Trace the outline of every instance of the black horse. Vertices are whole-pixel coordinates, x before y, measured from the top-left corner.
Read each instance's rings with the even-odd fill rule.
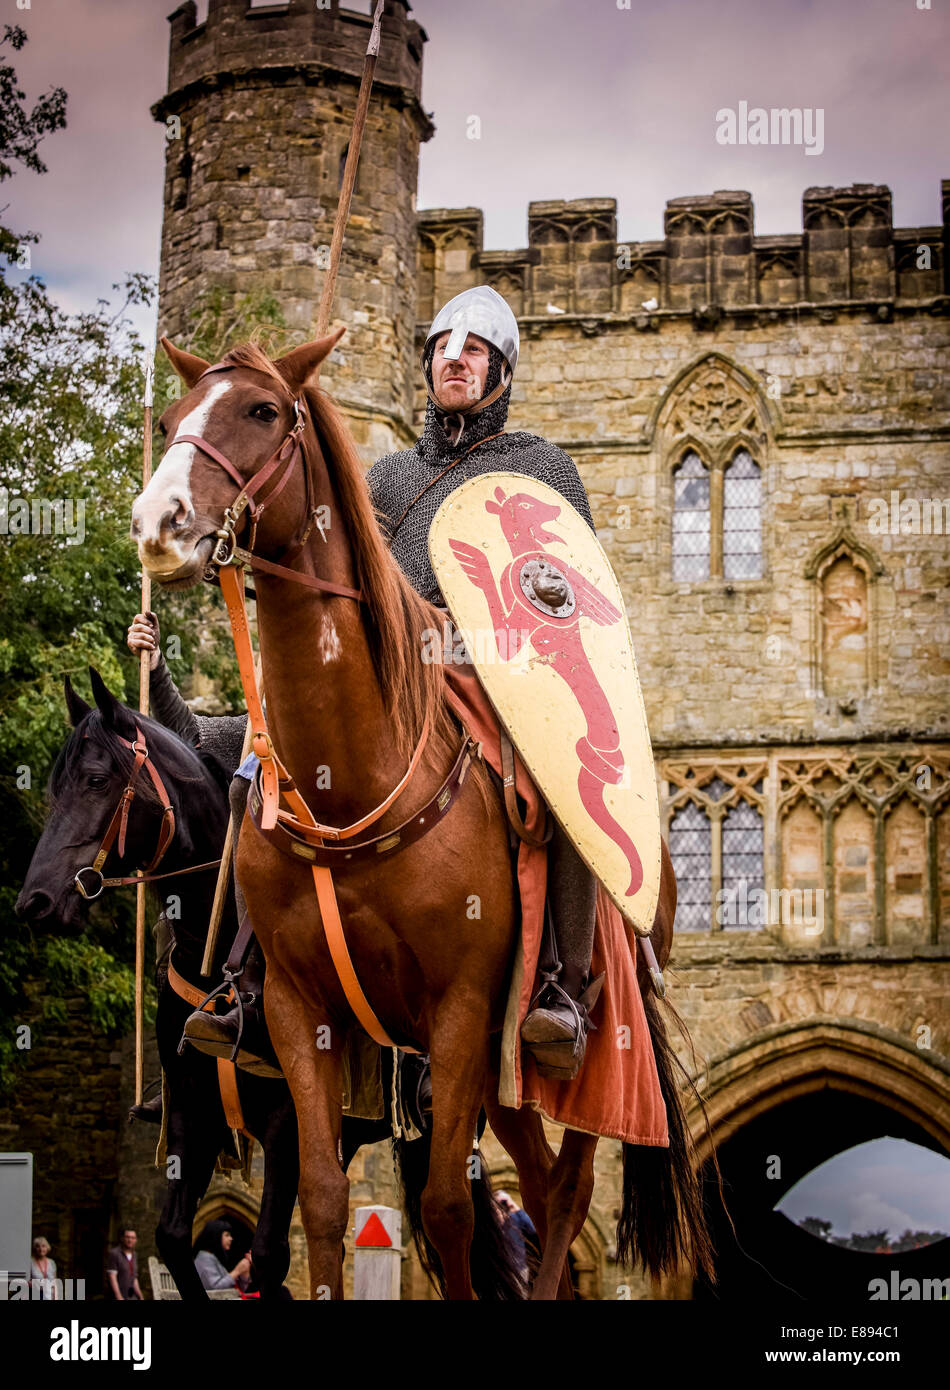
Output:
[[[175,906],[166,916],[174,938],[173,966],[185,979],[204,993],[211,986],[201,977],[200,968],[217,874],[216,867],[184,876],[180,871],[218,859],[229,816],[228,776],[213,757],[189,746],[169,731],[117,701],[94,670],[90,670],[96,709],[83,702],[66,680],[66,701],[74,731],[56,761],[49,785],[50,813],[17,903],[17,912],[42,929],[76,928],[84,900],[74,884],[77,873],[92,863],[130,778],[135,755],[130,747],[140,730],[174,811],[174,834],[156,871],[170,875],[157,885],[162,900]],[[216,1059],[189,1048],[177,1054],[184,1023],[193,1006],[174,992],[162,970],[159,981],[156,1026],[159,1054],[168,1085],[167,1150],[172,1175],[156,1234],[157,1246],[185,1301],[207,1299],[192,1259],[192,1227],[197,1207],[208,1186],[219,1154],[232,1145],[219,1090]],[[295,1112],[287,1082],[237,1072],[245,1125],[262,1146],[265,1162],[264,1186],[252,1251],[254,1274],[262,1297],[278,1297],[290,1264],[289,1228],[298,1186],[298,1132]],[[122,849],[117,835],[103,870],[114,877],[125,877],[149,865],[161,840],[164,817],[156,789],[144,771],[137,778]],[[344,1117],[341,1157],[345,1168],[361,1144],[375,1142],[392,1134],[389,1117],[377,1122]],[[235,927],[233,890],[226,905],[221,942],[209,979],[217,983]],[[98,880],[84,875],[84,886],[93,893]]]

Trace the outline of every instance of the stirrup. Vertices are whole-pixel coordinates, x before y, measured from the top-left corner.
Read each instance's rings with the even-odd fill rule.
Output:
[[[542,971],[541,986],[533,998],[526,1021],[535,1010],[541,1011],[546,1007],[541,1001],[550,988],[558,996],[557,1003],[566,1005],[573,1017],[575,1026],[573,1039],[534,1041],[521,1037],[522,1043],[529,1051],[541,1076],[563,1081],[573,1080],[578,1074],[586,1056],[587,1032],[597,1028],[589,1016],[599,997],[605,978],[603,974],[588,984],[576,1001],[557,981],[558,967],[554,972]],[[569,1045],[570,1051],[565,1058],[565,1050]]]
[[[545,1007],[540,1003],[542,996],[551,988],[569,1008],[575,1017],[579,1033],[584,1026],[596,1032],[597,1026],[589,1016],[600,995],[605,979],[605,972],[587,984],[576,1000],[557,982],[561,967],[559,966],[553,971],[543,971],[538,989],[529,1006],[528,1014],[540,1007]]]
[[[192,1013],[203,1012],[208,1003],[229,991],[233,994],[238,1012],[238,1034],[229,1061],[235,1063],[239,1051],[244,1029],[244,1001],[240,990],[233,985],[240,978],[244,970],[243,964],[238,970],[231,972],[225,968],[223,981],[212,989],[196,1006]],[[176,1052],[180,1056],[184,1055],[187,1040],[183,1033]],[[248,1004],[253,1003],[258,996],[253,993],[248,993]]]

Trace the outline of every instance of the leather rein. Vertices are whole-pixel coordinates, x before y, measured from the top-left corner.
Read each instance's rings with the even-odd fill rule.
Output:
[[[318,823],[278,755],[267,727],[255,670],[244,592],[244,569],[272,575],[330,595],[364,601],[360,590],[308,575],[253,554],[260,516],[285,487],[299,458],[305,474],[308,514],[301,539],[280,556],[291,559],[302,551],[316,521],[316,509],[312,508],[311,482],[301,438],[308,417],[302,396],[293,400],[294,425],[262,468],[247,481],[218,449],[198,435],[177,435],[170,444],[190,443],[219,465],[238,486],[239,492],[226,511],[204,578],[219,581],[226,605],[252,732],[251,746],[261,764],[247,806],[255,828],[284,854],[310,863],[329,950],[347,1001],[362,1027],[380,1045],[415,1053],[418,1049],[391,1039],[363,993],[349,954],[330,867],[400,850],[426,833],[453,804],[479,746],[467,734],[449,774],[424,808],[408,821],[378,838],[353,845],[346,843],[378,821],[408,786],[422,758],[431,728],[427,720],[403,778],[374,809],[345,828]],[[251,527],[247,547],[237,546],[236,529],[245,511],[249,511]],[[213,372],[233,370],[236,364],[217,363],[207,369],[198,380]],[[264,500],[256,500],[262,488],[272,479],[275,484]]]
[[[176,827],[174,809],[160,774],[150,757],[144,732],[136,720],[135,740],[131,741],[116,733],[117,740],[134,753],[134,762],[127,781],[92,864],[79,870],[74,879],[74,887],[87,900],[97,899],[105,888],[126,886],[143,882],[152,882],[217,867],[221,859],[184,869],[154,873],[173,841]],[[137,781],[144,766],[160,800],[162,816],[156,848],[151,860],[142,872],[123,877],[105,878],[102,870],[112,846],[116,843],[120,858],[124,855],[129,815],[136,792]],[[82,875],[95,874],[100,882],[93,892],[85,886]]]

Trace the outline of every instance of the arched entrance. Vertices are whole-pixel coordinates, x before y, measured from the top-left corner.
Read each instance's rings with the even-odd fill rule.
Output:
[[[734,1234],[721,1202],[701,1115],[695,1110],[690,1119],[704,1169],[707,1203],[718,1252],[719,1283],[715,1290],[697,1280],[692,1297],[728,1301],[757,1298],[791,1307],[796,1301],[826,1298],[869,1301],[869,1282],[897,1271],[897,1279],[945,1279],[950,1273],[950,1239],[892,1256],[846,1250],[817,1239],[773,1209],[787,1191],[822,1162],[865,1141],[891,1135],[950,1157],[950,1066],[944,1058],[919,1050],[888,1030],[850,1020],[820,1019],[770,1030],[712,1063],[705,1096]]]

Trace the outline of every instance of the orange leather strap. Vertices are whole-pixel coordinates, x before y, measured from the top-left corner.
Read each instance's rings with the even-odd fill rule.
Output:
[[[217,1057],[217,1064],[219,1089],[226,1120],[229,1128],[243,1134],[248,1138],[254,1138],[246,1129],[238,1090],[235,1064],[222,1057]]]
[[[366,998],[358,981],[347,946],[330,868],[313,864],[312,872],[327,941],[335,969],[351,1009],[366,1032],[381,1046],[392,1048],[398,1046],[405,1052],[416,1053],[420,1050],[404,1044],[397,1044],[391,1039]]]
[[[194,1008],[198,1008],[206,997],[206,992],[195,987],[177,972],[173,964],[169,960],[168,969],[168,980],[174,991]],[[206,1010],[213,1010],[213,1001],[209,1000],[205,1006]]]
[[[217,1058],[219,1090],[227,1124],[232,1130],[236,1130],[250,1139],[254,1138],[246,1128],[239,1096],[235,1064],[224,1058]],[[200,1007],[206,994],[186,980],[169,960],[168,969],[168,980],[175,993],[195,1008]],[[208,1000],[204,1005],[205,1010],[214,1011],[214,1000]]]
[[[261,780],[263,807],[262,822],[265,828],[270,829],[276,824],[280,798],[279,781],[286,771],[277,759],[268,731],[257,683],[245,602],[243,574],[233,565],[225,565],[219,571],[220,583],[227,607],[237,660],[252,730],[252,747],[261,764]]]

